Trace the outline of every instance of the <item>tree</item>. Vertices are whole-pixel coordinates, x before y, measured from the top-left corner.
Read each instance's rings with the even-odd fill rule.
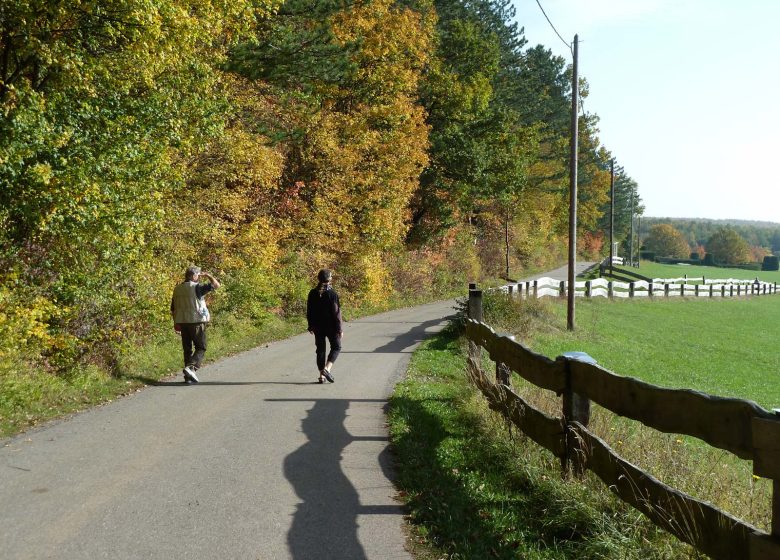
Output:
[[[657,224],[652,227],[644,243],[647,250],[653,252],[658,256],[688,259],[690,252],[690,247],[681,233],[670,224]]]
[[[706,244],[707,252],[713,255],[716,262],[727,264],[739,264],[747,261],[750,255],[750,247],[744,238],[732,228],[728,227],[721,227],[710,237]]]

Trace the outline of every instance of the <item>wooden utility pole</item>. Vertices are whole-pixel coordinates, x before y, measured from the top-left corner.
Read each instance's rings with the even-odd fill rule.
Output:
[[[634,188],[632,187],[631,195],[630,210],[630,231],[629,250],[630,254],[629,259],[630,266],[633,266],[634,246]]]
[[[642,248],[641,239],[641,215],[637,215],[637,268],[640,262],[641,256],[641,246]]]
[[[611,159],[610,164],[611,173],[610,188],[610,233],[609,237],[610,249],[610,257],[609,266],[610,276],[614,275],[613,274],[614,242],[613,243],[614,232],[614,159]]]
[[[578,148],[578,36],[575,34],[573,44],[572,100],[571,115],[570,166],[570,197],[569,220],[568,285],[567,316],[567,329],[571,331],[575,329],[575,288],[576,245],[577,211],[577,188]]]

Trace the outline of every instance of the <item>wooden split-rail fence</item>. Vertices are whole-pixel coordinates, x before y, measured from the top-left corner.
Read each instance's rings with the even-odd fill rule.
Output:
[[[575,297],[637,298],[642,297],[733,297],[777,294],[777,283],[734,279],[716,280],[707,279],[702,283],[690,283],[692,279],[654,279],[650,281],[641,280],[629,282],[610,281],[601,278],[593,280],[574,282]],[[568,296],[568,281],[544,277],[535,280],[505,285],[497,289],[516,297],[540,298],[545,296],[564,297]]]
[[[554,360],[533,352],[510,337],[500,335],[482,321],[482,291],[469,290],[469,316],[465,331],[469,342],[468,373],[488,400],[490,408],[497,411],[534,441],[560,458],[564,474],[581,474],[587,469],[596,474],[618,497],[646,515],[652,522],[703,553],[717,560],[780,560],[780,408],[770,412],[751,401],[713,396],[696,391],[667,389],[632,378],[619,376],[595,364],[562,356]],[[616,414],[639,422],[660,432],[690,435],[743,459],[752,460],[754,475],[773,480],[771,533],[766,533],[714,506],[670,487],[622,458],[605,442],[588,429],[592,401]],[[561,417],[551,417],[534,407],[512,390],[511,371],[532,384],[561,396]],[[481,349],[485,349],[496,366],[495,380],[482,369]]]

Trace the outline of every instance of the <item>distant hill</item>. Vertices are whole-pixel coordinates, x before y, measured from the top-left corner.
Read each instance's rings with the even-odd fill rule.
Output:
[[[674,225],[674,222],[703,222],[712,224],[716,226],[730,226],[739,227],[741,226],[773,229],[780,228],[780,223],[765,221],[751,220],[729,219],[690,218],[651,217],[643,215],[642,220],[647,220],[653,223],[670,223]]]
[[[649,217],[641,217],[640,238],[646,236],[653,225],[665,223],[672,225],[683,234],[693,249],[698,245],[706,245],[707,241],[718,228],[725,227],[730,227],[734,229],[752,246],[767,248],[774,253],[780,252],[780,223],[752,220],[724,219]]]

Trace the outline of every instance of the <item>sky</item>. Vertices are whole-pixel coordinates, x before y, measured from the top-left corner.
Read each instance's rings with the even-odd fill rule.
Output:
[[[577,33],[579,40],[579,75],[589,82],[589,95],[583,101],[585,111],[599,116],[599,140],[637,183],[647,216],[755,220],[780,222],[780,151],[780,35],[775,28],[780,21],[780,0],[539,0],[552,24],[569,44]],[[517,23],[524,28],[529,47],[540,43],[571,63],[571,52],[547,22],[535,0],[513,0]]]

